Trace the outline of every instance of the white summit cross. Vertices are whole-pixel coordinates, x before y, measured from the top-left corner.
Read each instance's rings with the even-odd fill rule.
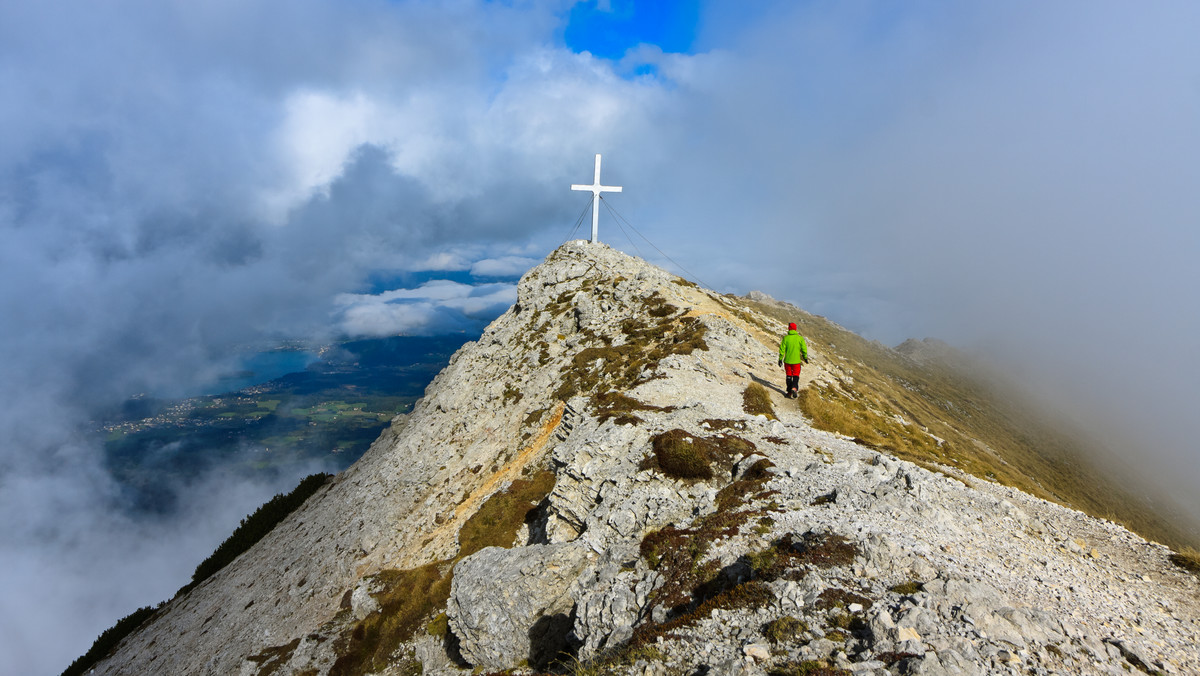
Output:
[[[604,186],[600,184],[601,155],[596,153],[595,160],[595,166],[594,183],[591,185],[584,185],[572,184],[571,189],[577,191],[591,191],[593,195],[591,243],[598,243],[598,211],[600,195],[603,192],[621,192],[623,187],[617,186]]]

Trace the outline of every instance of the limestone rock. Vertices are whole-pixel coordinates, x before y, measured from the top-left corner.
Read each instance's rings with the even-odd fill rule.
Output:
[[[771,655],[769,647],[764,644],[749,644],[743,647],[743,651],[746,656],[751,658],[758,662],[764,662],[770,659]]]
[[[631,637],[633,628],[645,616],[652,593],[662,584],[662,577],[650,571],[639,570],[636,564],[638,554],[635,542],[628,547],[615,547],[607,551],[595,564],[584,571],[577,579],[569,592],[575,601],[576,617],[574,627],[574,639],[579,645],[579,656],[584,659],[591,657],[601,650],[618,646]]]
[[[514,549],[486,548],[462,560],[455,566],[452,590],[447,606],[450,626],[458,640],[462,657],[470,664],[487,668],[503,669],[523,661],[536,665],[544,664],[568,647],[567,637],[573,624],[571,616],[573,603],[568,593],[569,587],[587,562],[588,551],[578,544],[536,545]]]
[[[752,290],[746,294],[747,298],[754,301],[770,303],[775,302],[775,299],[767,293],[757,290]]]

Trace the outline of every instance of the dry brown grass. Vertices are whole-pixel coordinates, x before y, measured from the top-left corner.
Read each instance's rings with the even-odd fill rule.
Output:
[[[640,411],[657,412],[667,412],[674,409],[670,407],[662,407],[646,404],[624,394],[610,391],[595,395],[593,399],[597,407],[596,415],[601,422],[614,418],[618,424],[636,424],[643,421],[635,413]]]
[[[807,624],[791,615],[788,615],[768,622],[763,628],[763,635],[773,643],[782,644],[794,642],[810,629]]]
[[[506,490],[494,494],[465,523],[459,533],[459,560],[489,546],[511,547],[516,534],[529,515],[554,487],[555,477],[552,472],[543,470],[535,473],[530,479],[515,479]]]
[[[772,420],[777,420],[769,392],[760,384],[756,382],[752,382],[745,389],[743,393],[743,410],[753,415],[763,415]]]
[[[552,397],[564,401],[577,394],[590,395],[596,405],[601,406],[595,397],[606,392],[628,391],[644,380],[644,371],[672,354],[687,355],[696,350],[708,350],[704,336],[707,328],[697,318],[682,316],[676,307],[667,303],[661,296],[655,294],[643,299],[643,313],[623,320],[620,325],[626,341],[621,345],[613,346],[602,336],[590,335],[592,345],[576,352],[563,370],[561,384]],[[567,312],[574,294],[564,294],[560,303],[553,304],[547,310],[552,313]],[[584,291],[592,287],[585,286]]]
[[[552,490],[555,480],[553,472],[541,471],[526,479],[514,480],[506,490],[495,493],[466,521],[459,533],[459,550],[456,557],[407,570],[385,570],[375,577],[375,585],[380,590],[372,595],[381,607],[348,629],[335,643],[335,650],[339,657],[329,672],[333,676],[355,676],[379,671],[388,665],[400,645],[409,639],[436,609],[444,607],[451,589],[454,563],[488,546],[511,547],[519,529],[530,513]]]
[[[713,475],[710,456],[705,442],[681,430],[672,430],[654,437],[652,446],[658,466],[665,475],[681,479],[711,479]]]
[[[383,587],[383,591],[375,596],[381,607],[355,625],[348,635],[339,638],[336,647],[339,657],[328,673],[332,676],[354,676],[380,671],[386,667],[397,648],[415,632],[423,618],[445,603],[449,596],[451,581],[449,572],[450,562],[436,562],[414,569],[401,571],[391,570],[382,572],[376,579]]]
[[[1036,409],[1019,393],[1001,387],[982,376],[948,364],[921,364],[905,358],[877,342],[868,341],[821,317],[805,313],[793,307],[738,299],[741,303],[782,322],[795,321],[811,346],[833,365],[853,374],[837,387],[811,387],[802,392],[797,404],[817,427],[854,437],[877,449],[932,468],[932,463],[954,467],[974,476],[995,481],[1086,512],[1094,516],[1119,522],[1145,537],[1177,547],[1198,545],[1194,531],[1124,483],[1121,477],[1107,474],[1089,460],[1097,443],[1062,420],[1052,418],[1047,411]],[[930,434],[945,441],[939,445]],[[778,327],[764,327],[769,333]]]
[[[1177,553],[1171,554],[1169,558],[1176,565],[1200,577],[1200,552],[1191,547],[1185,547]]]
[[[889,588],[891,592],[903,595],[913,595],[923,590],[923,584],[917,581],[909,581],[895,585]]]
[[[787,662],[776,666],[768,671],[768,676],[850,676],[851,672],[845,669],[831,667],[824,661],[807,660],[798,662]]]

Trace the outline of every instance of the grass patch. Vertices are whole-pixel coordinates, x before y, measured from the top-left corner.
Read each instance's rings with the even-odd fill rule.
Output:
[[[556,481],[553,472],[542,470],[527,479],[515,479],[507,490],[494,494],[468,519],[459,532],[459,560],[489,546],[511,548],[517,532],[537,506],[551,491]]]
[[[660,318],[670,317],[676,313],[678,309],[675,306],[663,303],[652,306],[646,311],[651,317]]]
[[[704,585],[712,583],[716,571],[699,565],[711,543],[721,538],[736,535],[741,527],[756,516],[763,518],[761,511],[739,510],[752,497],[766,497],[765,493],[755,493],[765,481],[765,471],[760,474],[752,468],[743,479],[730,484],[718,492],[716,512],[701,519],[691,529],[680,529],[670,526],[647,534],[640,543],[639,553],[648,565],[664,577],[665,582],[655,593],[653,604],[675,609],[683,609],[705,594]],[[756,468],[769,461],[756,462]]]
[[[426,633],[437,638],[444,639],[449,631],[448,614],[443,612],[434,617],[426,626]]]
[[[393,661],[388,673],[397,676],[421,676],[424,672],[424,666],[422,662],[416,658],[415,653],[410,650],[398,659]],[[317,676],[315,672],[312,676]]]
[[[335,643],[335,651],[339,656],[329,671],[329,676],[358,676],[383,670],[392,660],[393,655],[402,643],[412,636],[422,620],[435,609],[444,605],[449,596],[452,576],[450,572],[453,562],[441,561],[408,570],[388,570],[382,572],[373,580],[382,590],[372,595],[381,607],[359,622],[345,635],[339,637]]]
[[[1179,567],[1192,573],[1200,576],[1200,552],[1190,547],[1185,547],[1177,553],[1172,553],[1169,557],[1170,561]]]
[[[511,547],[520,527],[554,487],[553,472],[540,471],[528,478],[514,480],[507,489],[491,496],[464,524],[459,534],[459,550],[455,557],[409,570],[385,570],[373,579],[379,590],[372,594],[381,607],[345,631],[335,642],[335,653],[339,656],[328,674],[332,676],[359,676],[381,670],[394,660],[397,649],[423,626],[428,634],[444,636],[449,627],[445,612],[425,621],[436,609],[443,608],[449,597],[453,576],[453,567],[459,560],[489,546]],[[420,663],[405,657],[401,662],[409,670],[399,672],[420,674]]]
[[[732,464],[741,458],[753,454],[757,449],[756,445],[749,441],[735,435],[720,433],[706,438],[706,440],[715,446],[715,459],[725,465],[729,465],[728,469],[732,469]],[[748,471],[764,472],[767,466],[774,466],[768,462],[760,461]]]
[[[763,607],[774,602],[774,595],[764,582],[744,577],[745,565],[740,562],[721,570],[718,560],[704,561],[710,547],[716,540],[737,535],[741,527],[757,517],[762,525],[765,510],[741,509],[751,500],[765,500],[772,492],[760,490],[769,476],[766,470],[770,461],[762,460],[750,469],[741,480],[730,483],[717,494],[717,511],[696,521],[692,528],[682,529],[671,526],[646,534],[640,545],[640,556],[664,581],[652,594],[645,612],[651,615],[660,607],[668,612],[662,623],[645,623],[635,628],[633,638],[626,644],[607,652],[587,668],[602,670],[587,673],[610,673],[602,669],[619,664],[640,649],[653,645],[658,638],[670,638],[672,631],[691,625],[708,616],[716,609]],[[693,448],[698,447],[717,457],[714,464],[729,471],[739,454],[753,452],[754,444],[730,435],[719,434],[705,439],[687,435]],[[680,430],[673,430],[676,439],[688,434]]]
[[[762,510],[736,510],[764,479],[748,479],[742,481],[738,491],[724,501],[724,507],[698,521],[692,529],[680,529],[669,526],[646,536],[641,543],[640,553],[649,566],[662,576],[664,582],[652,595],[647,612],[661,606],[669,611],[663,623],[638,625],[629,644],[613,653],[618,656],[642,646],[651,645],[660,637],[669,637],[674,630],[689,626],[710,615],[715,609],[756,608],[764,607],[774,602],[774,595],[764,582],[744,575],[746,564],[739,562],[722,570],[717,560],[703,561],[711,544],[719,539],[736,535],[741,527],[754,518],[763,516]],[[764,498],[766,494],[761,492],[753,495],[758,499]]]
[[[769,460],[763,460],[755,464],[743,479],[733,482],[720,490],[716,497],[716,502],[718,513],[728,513],[744,504],[753,497],[757,497],[756,493],[766,481],[765,472],[766,467],[772,466]],[[762,468],[761,475],[755,470]],[[764,498],[768,496],[764,494],[760,495]]]
[[[825,661],[806,660],[798,662],[789,662],[771,668],[768,672],[768,676],[849,676],[853,673],[844,669],[830,667]]]
[[[805,622],[789,615],[768,622],[762,629],[764,636],[773,643],[779,644],[797,641],[809,628]]]
[[[752,580],[741,584],[721,586],[717,592],[686,612],[679,613],[665,622],[655,625],[641,625],[635,629],[631,645],[636,648],[652,644],[658,637],[665,636],[676,630],[691,626],[708,617],[716,610],[727,610],[751,608],[763,608],[775,602],[775,595],[764,582]]]
[[[608,391],[595,395],[594,400],[598,408],[597,415],[600,423],[610,419],[615,419],[618,424],[635,424],[643,421],[633,413],[637,411],[668,412],[674,410],[673,407],[662,407],[646,404],[619,392]]]
[[[872,600],[858,594],[836,587],[831,587],[824,590],[819,596],[813,607],[819,610],[826,610],[835,608],[840,609],[848,608],[852,604],[856,603],[868,610],[873,604]],[[838,628],[849,628],[848,624],[844,626],[838,625]]]
[[[258,654],[249,657],[246,659],[258,665],[258,670],[254,676],[271,676],[290,660],[295,650],[300,644],[301,640],[297,638],[285,645],[269,648]]]
[[[683,480],[709,480],[717,476],[713,471],[731,472],[734,465],[739,459],[754,452],[757,448],[752,442],[733,435],[721,433],[708,437],[698,437],[680,429],[673,429],[659,434],[652,438],[652,453],[640,465],[640,469],[655,469],[672,478]],[[757,466],[750,471],[758,470],[760,476],[767,465]]]
[[[830,386],[810,386],[801,391],[798,400],[800,408],[818,429],[836,432],[853,438],[859,443],[878,450],[885,450],[903,459],[926,461],[932,460],[946,462],[950,450],[912,423],[904,424],[893,415],[882,413],[886,405],[868,394],[856,391],[856,397],[850,397]]]
[[[712,542],[720,533],[696,529],[678,529],[672,526],[668,526],[644,536],[639,548],[640,555],[652,569],[659,570],[665,579],[665,584],[656,592],[654,604],[674,608],[683,607],[692,601],[694,591],[711,578],[711,571],[703,570],[699,564]]]
[[[701,439],[679,429],[674,429],[655,436],[652,441],[653,456],[658,467],[665,475],[678,479],[694,479],[707,480],[713,478],[712,463],[708,445]]]
[[[681,530],[671,526],[646,534],[640,546],[640,554],[650,567],[663,576],[664,582],[654,593],[650,605],[665,607],[674,615],[694,614],[703,603],[736,585],[736,580],[721,574],[716,561],[702,562],[712,543],[720,538],[733,536],[756,513],[749,511],[712,514],[694,528]]]
[[[822,534],[810,532],[800,536],[789,533],[776,540],[767,548],[746,555],[746,559],[751,567],[754,577],[768,581],[784,578],[795,578],[802,577],[788,574],[794,569],[808,566],[823,569],[849,565],[858,553],[858,547],[838,534]]]
[[[522,423],[522,430],[523,428],[521,443],[524,444],[526,440],[532,437],[536,430],[540,429],[540,424],[550,409],[543,407],[530,412],[524,419]]]
[[[771,420],[776,420],[777,418],[773,408],[770,395],[766,388],[756,382],[751,382],[745,389],[743,393],[743,410],[753,415],[762,415]]]
[[[810,502],[810,506],[821,506],[834,503],[837,495],[835,491],[830,491],[830,492],[819,495]]]
[[[732,429],[743,432],[746,428],[746,420],[716,419],[706,419],[700,422],[702,427],[706,426],[714,431],[719,431]]]
[[[622,321],[620,326],[626,340],[622,345],[594,344],[577,352],[563,371],[561,385],[552,396],[563,401],[575,395],[592,395],[594,404],[601,408],[595,398],[601,385],[603,392],[630,390],[644,380],[643,371],[672,354],[687,355],[698,349],[707,350],[708,346],[704,338],[706,327],[695,317],[679,317],[677,309],[656,293],[643,300],[643,316],[633,316]],[[592,335],[592,342],[602,342]]]
[[[910,596],[923,591],[923,584],[916,581],[910,581],[892,586],[889,591],[902,595]]]
[[[666,657],[658,646],[646,644],[631,648],[608,649],[586,663],[573,659],[566,666],[566,673],[572,676],[607,676],[620,669],[631,667],[638,662],[659,663],[665,661]]]
[[[514,386],[510,383],[505,385],[503,396],[503,401],[507,404],[511,404],[518,403],[523,398],[523,394],[520,389]]]
[[[764,535],[770,532],[772,528],[776,523],[774,519],[768,516],[763,516],[758,519],[757,525],[755,528],[755,532],[761,535]]]

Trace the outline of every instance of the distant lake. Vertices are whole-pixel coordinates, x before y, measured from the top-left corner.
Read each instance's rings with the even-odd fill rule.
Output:
[[[299,350],[272,350],[250,354],[241,360],[238,371],[222,376],[212,383],[199,386],[191,396],[216,395],[237,391],[247,387],[264,383],[292,373],[305,371],[309,365],[320,360],[318,353]]]

